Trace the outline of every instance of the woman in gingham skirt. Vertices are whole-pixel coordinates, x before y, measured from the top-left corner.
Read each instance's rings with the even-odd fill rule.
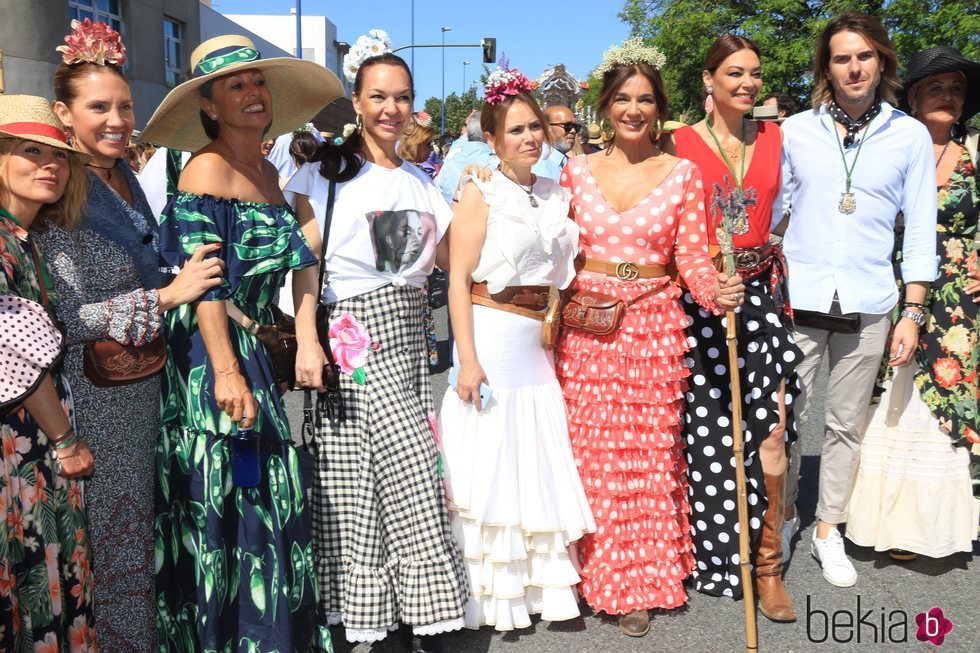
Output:
[[[450,534],[434,428],[435,420],[423,327],[423,286],[446,242],[438,245],[452,217],[448,206],[424,173],[396,156],[395,143],[412,121],[412,79],[405,62],[393,54],[370,57],[356,70],[353,99],[358,128],[341,146],[325,145],[314,162],[302,166],[286,187],[297,194],[297,211],[305,232],[316,250],[327,218],[331,181],[336,182],[325,259],[325,283],[320,289],[314,270],[295,275],[299,348],[297,372],[301,385],[322,388],[323,351],[316,342],[315,328],[329,332],[332,352],[339,366],[345,417],[340,420],[318,409],[314,452],[317,459],[312,506],[321,605],[333,624],[343,622],[349,642],[381,640],[401,622],[412,627],[401,632],[431,641],[415,642],[416,650],[438,650],[437,635],[461,627],[467,586],[462,557]],[[318,292],[330,315],[317,321],[314,316]]]

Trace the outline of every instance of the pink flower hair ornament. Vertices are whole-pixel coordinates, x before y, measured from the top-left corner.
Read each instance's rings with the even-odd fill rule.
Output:
[[[432,125],[432,119],[431,115],[424,111],[419,111],[416,115],[415,119],[418,124],[422,127],[428,127]]]
[[[72,32],[64,37],[66,44],[55,49],[62,53],[62,61],[68,65],[85,62],[100,65],[112,64],[118,66],[124,65],[126,61],[126,49],[118,32],[102,22],[92,23],[87,17],[84,21],[72,20],[71,25]]]
[[[530,92],[533,87],[527,77],[516,69],[497,68],[488,77],[484,91],[485,101],[492,106],[503,102],[506,97],[517,95],[522,92]]]

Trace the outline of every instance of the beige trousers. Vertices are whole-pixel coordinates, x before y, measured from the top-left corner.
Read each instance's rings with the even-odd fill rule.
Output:
[[[824,440],[821,453],[818,498],[816,517],[829,524],[839,524],[847,521],[847,506],[860,460],[860,447],[875,380],[879,371],[890,326],[890,314],[861,314],[861,330],[854,334],[833,333],[825,330],[799,327],[796,332],[796,342],[805,357],[797,369],[803,392],[794,406],[800,436],[791,448],[791,459],[786,488],[787,506],[797,501],[802,447],[801,442],[803,427],[810,413],[810,397],[824,356],[828,354],[830,371],[825,403]]]

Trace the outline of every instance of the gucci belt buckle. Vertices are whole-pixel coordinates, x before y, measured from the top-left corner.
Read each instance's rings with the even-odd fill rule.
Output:
[[[758,265],[761,260],[760,254],[756,251],[750,251],[734,252],[735,264],[737,268],[750,268]]]
[[[621,262],[616,264],[615,273],[618,278],[625,280],[636,280],[639,276],[639,270],[637,265],[631,262]]]

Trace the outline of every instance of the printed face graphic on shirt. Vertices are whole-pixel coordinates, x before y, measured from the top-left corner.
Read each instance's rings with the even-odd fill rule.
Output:
[[[434,217],[411,210],[397,210],[395,211],[376,211],[367,214],[375,255],[375,264],[378,271],[389,272],[399,274],[411,267],[420,257],[423,251],[424,239],[424,220],[434,224]]]

